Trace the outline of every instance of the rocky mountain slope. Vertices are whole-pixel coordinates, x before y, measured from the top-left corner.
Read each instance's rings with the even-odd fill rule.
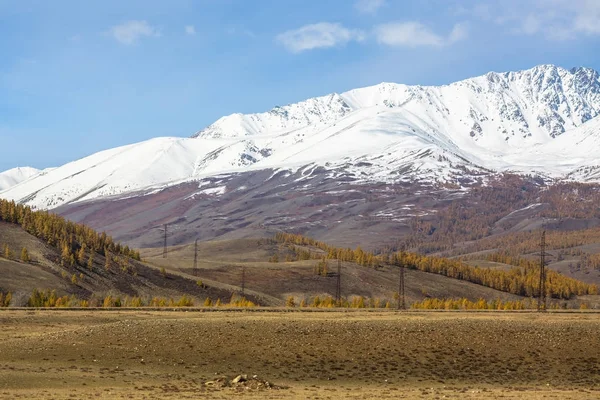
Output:
[[[565,69],[551,65],[542,65],[525,71],[488,74],[439,87],[411,86],[387,83],[311,99],[258,114],[234,114],[220,119],[191,138],[160,138],[104,151],[37,175],[0,193],[0,197],[8,198],[40,208],[53,208],[81,201],[116,196],[131,196],[143,189],[145,193],[190,181],[201,181],[211,177],[226,176],[261,170],[293,174],[302,171],[302,180],[316,173],[329,179],[368,183],[444,182],[464,186],[479,181],[496,172],[511,171],[553,178],[586,181],[600,181],[597,157],[600,145],[600,77],[597,71],[586,68]]]

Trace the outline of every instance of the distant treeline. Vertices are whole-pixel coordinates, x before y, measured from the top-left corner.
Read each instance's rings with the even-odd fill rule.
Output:
[[[30,234],[45,242],[60,251],[61,256],[60,263],[65,266],[71,266],[78,264],[84,267],[93,260],[94,253],[110,258],[124,257],[140,261],[139,252],[117,242],[105,233],[98,233],[87,226],[69,221],[62,217],[46,211],[33,211],[30,207],[17,204],[13,201],[0,199],[0,221],[18,225]]]
[[[509,301],[497,300],[488,301],[484,298],[474,302],[465,298],[455,299],[447,299],[429,298],[419,302],[412,303],[411,308],[416,309],[452,310],[514,310],[537,309],[537,301],[530,299]],[[565,309],[569,308],[567,303],[552,302],[548,305],[548,309]],[[582,303],[576,307],[583,310],[589,307],[586,303]]]
[[[501,249],[502,253],[508,256],[517,257],[526,254],[540,251],[540,246],[541,230],[535,230],[531,231],[519,232],[490,237],[481,239],[466,246],[462,246],[447,253],[454,256],[493,249]],[[546,231],[546,250],[556,250],[560,253],[567,254],[572,248],[588,244],[600,243],[600,227],[575,231],[554,231],[550,230]]]
[[[52,308],[83,308],[92,307],[115,308],[125,307],[130,308],[149,307],[153,308],[170,307],[193,307],[198,305],[191,296],[183,295],[178,299],[162,297],[121,296],[115,295],[108,295],[103,298],[98,297],[93,297],[87,300],[78,298],[74,295],[70,295],[58,296],[56,290],[42,290],[34,289],[27,302],[26,307],[39,308],[39,307]],[[257,305],[246,298],[233,294],[229,302],[223,302],[219,299],[211,300],[210,298],[206,298],[202,305],[213,307],[254,307]],[[10,292],[3,298],[8,299],[5,303],[4,307],[8,307],[10,302]],[[2,306],[2,297],[0,292],[0,306]]]
[[[546,249],[554,251],[556,257],[550,260],[555,261],[561,261],[569,257],[580,257],[573,262],[577,265],[577,269],[592,270],[600,270],[600,254],[588,253],[578,247],[589,244],[600,243],[600,227],[576,231],[546,231]],[[443,252],[449,256],[456,256],[488,250],[495,250],[495,257],[513,260],[506,264],[518,265],[514,262],[520,262],[522,255],[539,252],[541,230],[514,233],[482,239],[471,244],[451,251]]]
[[[568,219],[600,219],[600,185],[574,182],[562,182],[549,186],[537,178],[508,174],[503,174],[493,179],[485,186],[473,187],[460,198],[440,209],[433,215],[425,217],[414,217],[410,223],[412,233],[404,239],[404,245],[421,253],[448,252],[452,254],[455,250],[454,244],[475,241],[466,251],[491,248],[487,238],[496,229],[508,230],[521,222],[523,218],[505,218],[513,212],[537,204],[541,207],[531,211],[531,215],[540,218],[561,220]],[[510,233],[502,239],[513,243],[510,249],[520,248],[521,254],[539,250],[539,235],[529,235],[525,233]],[[557,239],[556,249],[570,247],[582,239],[578,232],[558,233],[551,234]],[[527,237],[526,242],[520,243],[517,238]],[[592,234],[598,238],[598,230]],[[547,238],[551,243],[554,238]],[[489,241],[497,241],[495,237]]]
[[[536,295],[536,288],[539,281],[539,267],[532,262],[520,264],[507,271],[471,266],[459,260],[436,257],[401,251],[390,254],[384,254],[376,255],[371,252],[366,252],[359,247],[354,250],[338,248],[302,235],[285,233],[280,232],[275,235],[274,240],[279,243],[305,247],[296,250],[307,259],[339,259],[365,266],[372,267],[385,264],[399,266],[442,275],[456,279],[463,280],[505,292],[528,297]],[[562,275],[554,271],[549,270],[547,274],[547,296],[559,299],[568,299],[575,295],[598,294],[598,287]],[[312,251],[306,247],[312,247],[321,251]]]

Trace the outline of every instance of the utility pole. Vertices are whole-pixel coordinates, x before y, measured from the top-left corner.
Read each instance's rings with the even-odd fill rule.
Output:
[[[157,230],[162,231],[163,235],[163,258],[167,258],[167,246],[168,228],[168,224],[165,223],[162,228],[160,227],[156,227]]]
[[[245,297],[245,266],[242,266],[242,273],[241,290],[241,294],[242,298]]]
[[[163,258],[167,258],[167,240],[168,232],[167,234],[168,224],[164,224],[164,239],[163,254]]]
[[[537,305],[538,312],[545,311],[547,306],[546,301],[546,251],[545,253],[546,246],[545,237],[546,231],[544,230],[541,235],[540,246],[540,269],[539,288],[538,307]]]
[[[398,310],[402,310],[406,309],[405,296],[405,270],[404,265],[400,264],[399,267],[399,276],[398,297]]]
[[[198,239],[195,240],[194,251],[194,258],[193,271],[193,275],[196,276],[198,275]]]
[[[405,247],[404,243],[400,247],[400,257],[397,258],[398,262],[399,270],[398,295],[398,310],[402,310],[406,309],[405,296],[405,268],[402,259],[401,255],[402,257]]]
[[[341,259],[338,258],[337,271],[336,295],[336,305],[341,306]]]

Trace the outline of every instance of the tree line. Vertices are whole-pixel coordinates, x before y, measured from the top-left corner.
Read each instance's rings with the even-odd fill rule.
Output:
[[[496,229],[508,230],[521,222],[521,218],[505,218],[513,212],[535,204],[541,205],[531,215],[543,218],[550,218],[559,220],[570,219],[587,219],[600,218],[600,210],[597,206],[600,202],[600,185],[584,183],[564,182],[548,185],[541,180],[530,176],[521,176],[510,174],[503,174],[491,179],[486,186],[472,187],[462,197],[453,201],[448,205],[425,217],[414,217],[410,222],[411,234],[404,238],[403,245],[420,253],[452,252],[456,243],[485,240]],[[564,246],[569,246],[566,240]]]
[[[339,259],[369,267],[376,267],[384,264],[404,267],[442,275],[452,278],[466,281],[517,295],[530,297],[537,295],[535,291],[539,280],[539,267],[532,262],[524,260],[507,271],[468,265],[461,260],[430,256],[404,251],[398,251],[391,254],[381,254],[377,255],[372,252],[367,252],[358,247],[354,250],[338,248],[316,240],[297,234],[278,232],[273,239],[278,243],[317,248],[319,252],[311,251],[305,248],[301,250],[310,253],[312,259]],[[598,287],[562,275],[550,270],[547,275],[547,295],[560,299],[568,299],[575,295],[598,294]]]
[[[536,309],[537,305],[536,301],[531,299],[517,300],[509,300],[505,301],[498,299],[490,301],[482,298],[476,301],[472,301],[466,298],[452,299],[427,298],[422,301],[412,303],[410,308],[417,309],[446,310],[517,310]],[[568,309],[567,303],[552,302],[548,308],[551,309]],[[576,308],[585,309],[590,308],[586,303],[582,303]]]
[[[82,224],[75,223],[48,211],[34,211],[29,207],[8,200],[0,199],[0,221],[18,225],[30,234],[43,241],[60,252],[60,265],[65,266],[73,266],[77,264],[81,266],[91,268],[94,258],[94,254],[98,254],[107,258],[109,265],[112,260],[118,260],[119,265],[126,264],[126,260],[130,258],[140,262],[140,256],[139,252],[115,241],[104,232],[100,233]],[[12,259],[12,253],[6,244],[4,255]],[[21,254],[22,261],[24,256],[25,248]]]
[[[125,307],[129,308],[150,307],[154,308],[169,307],[194,307],[196,304],[193,298],[187,295],[183,295],[178,298],[170,298],[155,296],[151,297],[108,295],[104,297],[93,297],[89,299],[81,299],[73,295],[69,295],[59,296],[55,290],[44,290],[34,289],[27,302],[25,307],[40,308],[38,307],[53,308],[80,308],[94,307],[109,308],[120,308]],[[220,298],[214,299],[206,298],[202,305],[209,307],[254,307],[257,305],[246,298],[233,294],[229,302],[221,302]],[[4,295],[0,292],[0,307],[8,307],[11,299],[10,294]]]

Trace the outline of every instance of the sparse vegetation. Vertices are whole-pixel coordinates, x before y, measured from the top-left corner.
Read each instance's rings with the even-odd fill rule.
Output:
[[[448,299],[428,298],[422,301],[412,303],[411,308],[416,309],[445,310],[508,310],[516,310],[537,309],[537,300],[533,299],[518,300],[512,301],[505,301],[498,299],[490,301],[483,299],[476,301],[471,301],[465,298],[455,299]],[[553,302],[548,305],[548,309],[565,309],[569,308],[566,303]],[[578,305],[571,306],[571,308],[587,309],[589,307],[587,303],[583,302]]]
[[[8,259],[12,259],[12,252],[8,244],[5,244],[3,251],[3,254],[4,258]]]
[[[295,300],[293,296],[288,296],[288,298],[286,300],[286,307],[290,307],[291,308],[296,307],[296,305]]]
[[[0,293],[0,307],[6,308],[4,307],[9,307],[12,299],[12,295],[11,292],[3,293],[1,290]]]
[[[22,249],[20,258],[22,262],[28,263],[30,261],[30,257],[27,248],[23,247]]]
[[[154,297],[145,299],[139,296],[135,296],[131,297],[127,296],[123,297],[114,295],[108,295],[101,299],[93,298],[88,300],[80,299],[73,295],[69,295],[58,296],[56,290],[42,290],[34,289],[30,297],[27,302],[26,306],[35,308],[42,307],[46,307],[50,308],[57,307],[98,307],[109,308],[132,307],[136,308],[141,307],[194,307],[194,301],[190,296],[184,295],[178,299],[159,297]],[[4,295],[0,293],[0,300],[6,301],[4,307],[8,307],[11,297],[10,293]],[[2,301],[0,301],[0,306],[2,306]]]
[[[36,312],[35,318],[25,312],[3,319],[0,344],[0,363],[19,371],[19,380],[8,374],[11,384],[1,389],[5,398],[18,398],[26,390],[30,398],[55,397],[57,381],[72,398],[102,397],[107,384],[117,389],[120,397],[135,399],[158,397],[182,398],[186,395],[215,398],[370,398],[374,399],[427,398],[480,399],[484,398],[529,399],[551,398],[596,399],[600,378],[597,360],[600,350],[600,321],[595,314],[582,313],[533,315],[521,313],[499,314],[466,312],[459,315],[437,312],[384,313],[360,311],[333,318],[331,314],[316,312],[227,313],[221,313],[162,313],[131,311]],[[238,387],[229,383],[237,376],[246,374],[288,387],[277,391]],[[211,386],[224,375],[225,386]],[[86,361],[79,364],[73,361],[80,358]],[[324,377],[316,382],[312,376]]]
[[[313,270],[315,275],[326,276],[327,276],[328,272],[328,264],[327,260],[324,258],[317,263],[315,265]]]
[[[105,233],[98,233],[84,225],[71,222],[55,214],[45,211],[33,211],[30,207],[17,204],[13,201],[0,199],[0,220],[21,226],[25,231],[59,250],[61,254],[61,264],[72,267],[77,261],[81,266],[85,266],[85,251],[89,251],[104,255],[110,253],[134,259],[140,261],[140,253],[114,241]],[[6,258],[12,258],[12,253],[6,244],[4,254]],[[83,250],[83,256],[79,257]],[[78,256],[76,260],[75,253]]]
[[[449,206],[439,209],[435,216],[428,218],[414,217],[411,222],[411,234],[402,242],[406,246],[424,254],[441,251],[453,251],[455,243],[478,241],[491,235],[493,228],[498,226],[507,231],[520,220],[503,219],[513,211],[522,209],[533,204],[544,204],[535,214],[540,218],[555,218],[559,220],[570,218],[577,219],[588,219],[600,217],[600,211],[596,205],[600,200],[600,186],[596,184],[561,182],[548,186],[541,180],[530,177],[506,173],[492,179],[488,185],[471,188],[467,198],[452,202]]]
[[[69,296],[68,295],[58,296],[55,290],[47,290],[45,291],[34,289],[27,303],[27,307],[78,307],[87,306],[87,301],[78,299],[73,295]]]
[[[376,255],[370,252],[365,252],[359,246],[355,250],[349,249],[340,249],[301,235],[284,233],[276,233],[275,238],[276,242],[297,246],[309,246],[326,253],[326,260],[321,253],[307,249],[300,249],[309,254],[309,258],[320,258],[324,263],[328,259],[338,259],[356,263],[360,265],[373,267],[384,264],[390,264],[442,275],[452,278],[467,281],[498,290],[518,295],[529,297],[535,295],[536,284],[539,278],[539,267],[533,262],[523,262],[508,271],[497,270],[469,265],[459,260],[428,256],[403,251],[390,254]],[[550,270],[547,275],[548,279],[547,289],[549,296],[560,299],[568,299],[575,295],[598,294],[598,286],[566,277]]]
[[[249,300],[245,297],[241,297],[235,294],[233,294],[228,305],[230,307],[256,307],[257,305],[253,302]]]
[[[471,301],[465,298],[457,299],[446,299],[428,298],[420,302],[414,302],[410,307],[414,309],[425,309],[448,310],[515,310],[532,309],[536,307],[535,302],[531,300],[521,301],[508,301],[496,300],[488,302],[486,299],[480,299],[477,301]]]

